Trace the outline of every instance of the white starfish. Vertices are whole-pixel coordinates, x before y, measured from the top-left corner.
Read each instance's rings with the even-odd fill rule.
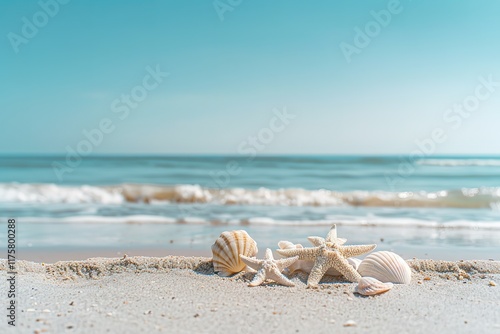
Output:
[[[327,235],[326,238],[316,237],[308,237],[308,240],[315,246],[321,246],[319,245],[326,243],[324,242],[334,243],[340,245],[344,245],[347,241],[347,239],[343,238],[339,238],[337,237],[337,233],[336,224],[334,224],[330,229],[330,230]]]
[[[345,239],[337,238],[336,227],[334,224],[325,239],[318,237],[310,237],[309,240],[315,247],[308,248],[282,249],[276,250],[281,256],[292,257],[298,256],[300,260],[311,260],[315,262],[308,279],[308,287],[316,287],[319,282],[328,269],[333,267],[351,282],[358,282],[361,277],[359,273],[348,263],[347,258],[367,253],[374,249],[376,245],[343,246]]]
[[[292,274],[297,271],[301,271],[305,273],[309,274],[314,266],[314,260],[298,260],[286,269],[288,272],[287,274]],[[280,249],[296,249],[305,248],[300,244],[294,244],[288,241],[280,241],[278,244]],[[347,258],[347,260],[352,267],[357,270],[357,269],[362,261],[358,258],[353,257]],[[333,267],[328,269],[325,275],[334,276],[342,276],[342,274]]]
[[[253,280],[248,286],[257,286],[263,283],[267,279],[272,279],[276,282],[282,285],[290,286],[294,286],[294,283],[287,278],[281,273],[284,269],[292,264],[298,260],[298,256],[291,257],[284,259],[274,260],[272,252],[270,248],[266,249],[265,260],[259,260],[255,258],[250,258],[240,254],[241,260],[245,263],[251,268],[257,270]]]

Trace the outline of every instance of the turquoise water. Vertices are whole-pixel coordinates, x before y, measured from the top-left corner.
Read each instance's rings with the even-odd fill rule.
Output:
[[[244,228],[259,236],[261,243],[274,248],[276,240],[292,239],[303,244],[307,235],[326,233],[330,224],[337,223],[353,242],[374,242],[384,238],[382,248],[401,249],[409,256],[423,254],[433,250],[467,253],[484,249],[491,253],[500,253],[500,157],[435,157],[415,160],[410,163],[406,157],[326,156],[268,156],[252,158],[237,156],[165,156],[85,157],[78,163],[67,163],[62,156],[4,157],[0,157],[0,207],[2,221],[12,216],[19,221],[19,246],[33,249],[145,248],[150,247],[206,251],[222,230]]]

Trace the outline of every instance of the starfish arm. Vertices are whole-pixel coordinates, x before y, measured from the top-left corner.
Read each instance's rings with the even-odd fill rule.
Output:
[[[307,285],[309,287],[317,287],[318,284],[323,276],[329,268],[330,267],[329,265],[326,257],[322,255],[319,255],[316,259],[315,263],[310,273],[308,278]]]
[[[340,272],[345,278],[352,282],[358,282],[361,276],[343,256],[339,252],[335,251],[328,251],[327,255],[333,268]]]
[[[267,248],[266,250],[265,257],[266,260],[274,260],[273,254],[271,249]]]
[[[240,254],[240,259],[249,267],[255,270],[259,270],[262,260],[258,260],[254,258],[250,258]]]
[[[315,247],[320,246],[324,244],[325,244],[325,239],[320,237],[312,237],[314,236],[306,238],[315,246]]]
[[[326,238],[326,241],[329,242],[334,242],[335,239],[337,239],[337,235],[336,224],[333,224]]]
[[[277,252],[279,254],[286,257],[290,257],[299,256],[299,260],[315,260],[316,257],[319,252],[319,250],[316,246],[315,248],[308,248],[286,249],[278,249]]]
[[[325,240],[328,242],[334,243],[340,245],[342,245],[346,243],[347,241],[347,239],[343,238],[338,238],[337,235],[336,225],[334,224],[331,228]]]
[[[376,245],[355,245],[353,246],[341,246],[339,250],[342,253],[343,257],[347,258],[357,256],[368,253],[369,252],[376,248]]]
[[[269,278],[282,285],[289,286],[295,286],[295,284],[282,274],[275,269],[268,273],[268,278]]]
[[[265,271],[262,269],[260,269],[255,275],[253,279],[248,285],[248,286],[253,287],[257,286],[261,284],[265,281],[266,277]]]
[[[279,272],[282,272],[285,268],[289,267],[298,260],[299,257],[298,256],[294,256],[294,257],[284,259],[276,260],[275,262],[278,268]]]

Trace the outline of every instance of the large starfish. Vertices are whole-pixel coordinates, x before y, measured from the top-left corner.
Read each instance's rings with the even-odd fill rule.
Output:
[[[291,274],[297,271],[301,271],[308,274],[310,273],[314,265],[314,260],[298,260],[286,269]],[[300,244],[294,244],[288,241],[280,241],[278,244],[280,249],[290,249],[305,248]],[[346,259],[352,267],[357,270],[362,260],[358,259],[360,258],[353,257],[349,258]],[[332,267],[328,269],[325,275],[334,276],[342,276],[342,274]]]
[[[351,282],[358,282],[361,277],[359,273],[350,265],[347,259],[354,256],[358,256],[369,252],[375,249],[376,245],[362,245],[342,246],[346,241],[345,239],[337,238],[336,225],[333,225],[330,231],[325,239],[320,237],[309,237],[308,239],[315,247],[308,248],[282,249],[276,251],[281,255],[287,257],[293,257],[298,256],[300,260],[310,260],[314,261],[314,265],[308,278],[307,287],[316,287],[321,279],[328,269],[332,267],[338,271]]]
[[[284,269],[292,264],[300,258],[297,256],[276,260],[273,257],[271,249],[267,248],[264,260],[259,260],[255,258],[250,258],[240,254],[241,260],[245,263],[251,268],[257,270],[253,280],[249,285],[251,287],[260,285],[267,279],[272,279],[278,283],[283,285],[290,286],[294,286],[294,283],[287,278],[281,273]]]

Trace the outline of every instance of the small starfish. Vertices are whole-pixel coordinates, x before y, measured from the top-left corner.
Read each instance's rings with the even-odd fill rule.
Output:
[[[281,272],[287,267],[291,265],[298,260],[298,256],[291,257],[284,259],[275,260],[272,253],[271,249],[267,248],[265,258],[264,260],[259,260],[255,258],[250,258],[240,254],[240,259],[245,263],[251,268],[257,270],[253,280],[248,286],[252,287],[257,286],[261,284],[267,279],[272,279],[278,283],[283,285],[290,286],[294,286],[294,283],[284,276]]]
[[[337,238],[336,225],[333,225],[325,240],[319,237],[309,237],[308,239],[315,247],[308,248],[282,249],[276,250],[280,255],[288,257],[298,256],[300,260],[311,260],[315,262],[308,279],[307,285],[312,288],[316,287],[321,279],[328,269],[333,267],[351,282],[358,282],[361,276],[348,262],[347,258],[364,254],[369,252],[375,249],[376,245],[370,245],[342,246],[346,239]]]

